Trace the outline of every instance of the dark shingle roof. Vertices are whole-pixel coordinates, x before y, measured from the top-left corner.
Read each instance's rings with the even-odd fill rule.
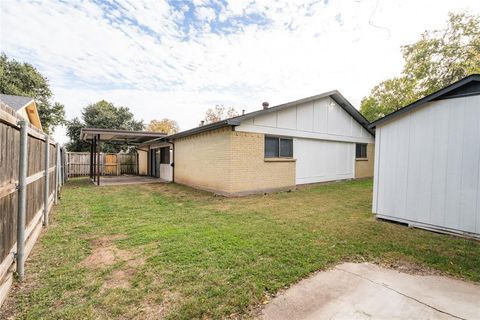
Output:
[[[16,111],[20,110],[22,108],[33,100],[33,98],[13,95],[0,94],[0,101],[1,101]]]

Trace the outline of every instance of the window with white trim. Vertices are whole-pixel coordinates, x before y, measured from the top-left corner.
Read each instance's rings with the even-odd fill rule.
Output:
[[[293,139],[289,138],[270,136],[265,136],[265,140],[264,157],[267,158],[293,158]]]
[[[356,146],[356,159],[367,159],[367,144],[361,143],[357,143]]]

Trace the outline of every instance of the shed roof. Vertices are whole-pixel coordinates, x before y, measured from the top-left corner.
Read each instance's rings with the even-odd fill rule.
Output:
[[[369,128],[373,128],[385,122],[393,119],[401,115],[411,111],[426,104],[428,102],[445,99],[449,99],[469,96],[480,95],[480,74],[472,74],[454,83],[420,99],[381,118],[371,123]]]
[[[327,97],[331,98],[338,104],[361,125],[370,133],[374,135],[373,130],[369,128],[369,123],[367,119],[363,117],[359,111],[353,107],[347,99],[336,90],[328,92],[278,105],[265,109],[263,109],[216,122],[191,129],[167,136],[165,139],[171,139],[173,140],[179,138],[228,126],[237,126],[241,124],[241,122],[255,117],[273,112],[276,112],[299,104],[306,103]]]
[[[17,111],[21,109],[31,103],[34,99],[30,97],[19,96],[15,95],[0,94],[0,100],[11,108]]]
[[[155,132],[141,131],[121,130],[115,129],[93,128],[82,128],[80,134],[80,139],[84,141],[88,141],[93,140],[94,136],[100,136],[100,141],[118,142],[122,142],[130,144],[139,144],[146,141],[166,136],[166,133]]]

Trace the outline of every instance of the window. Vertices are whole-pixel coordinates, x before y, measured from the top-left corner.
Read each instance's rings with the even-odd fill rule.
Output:
[[[170,164],[170,148],[168,147],[164,147],[160,149],[160,163],[163,164]]]
[[[357,143],[356,146],[356,158],[359,159],[366,159],[367,157],[367,144],[361,144]]]
[[[265,137],[265,157],[269,158],[274,157],[279,157],[279,138],[271,137]]]
[[[293,140],[291,139],[280,138],[280,147],[279,154],[280,152],[280,157],[293,157]]]
[[[293,157],[293,139],[289,138],[285,138],[277,137],[265,136],[265,150],[264,154],[265,158],[285,157],[289,157],[289,158]]]

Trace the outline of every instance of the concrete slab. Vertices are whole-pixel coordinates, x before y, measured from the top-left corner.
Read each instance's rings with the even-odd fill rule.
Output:
[[[121,175],[123,176],[100,176],[100,186],[126,185],[137,184],[161,183],[166,183],[169,182],[163,179],[146,176]]]
[[[296,284],[272,300],[262,311],[261,318],[278,320],[285,319],[480,319],[480,286],[471,283],[440,276],[427,276],[406,274],[367,263],[358,264],[354,263],[344,263],[324,272],[319,273]]]

